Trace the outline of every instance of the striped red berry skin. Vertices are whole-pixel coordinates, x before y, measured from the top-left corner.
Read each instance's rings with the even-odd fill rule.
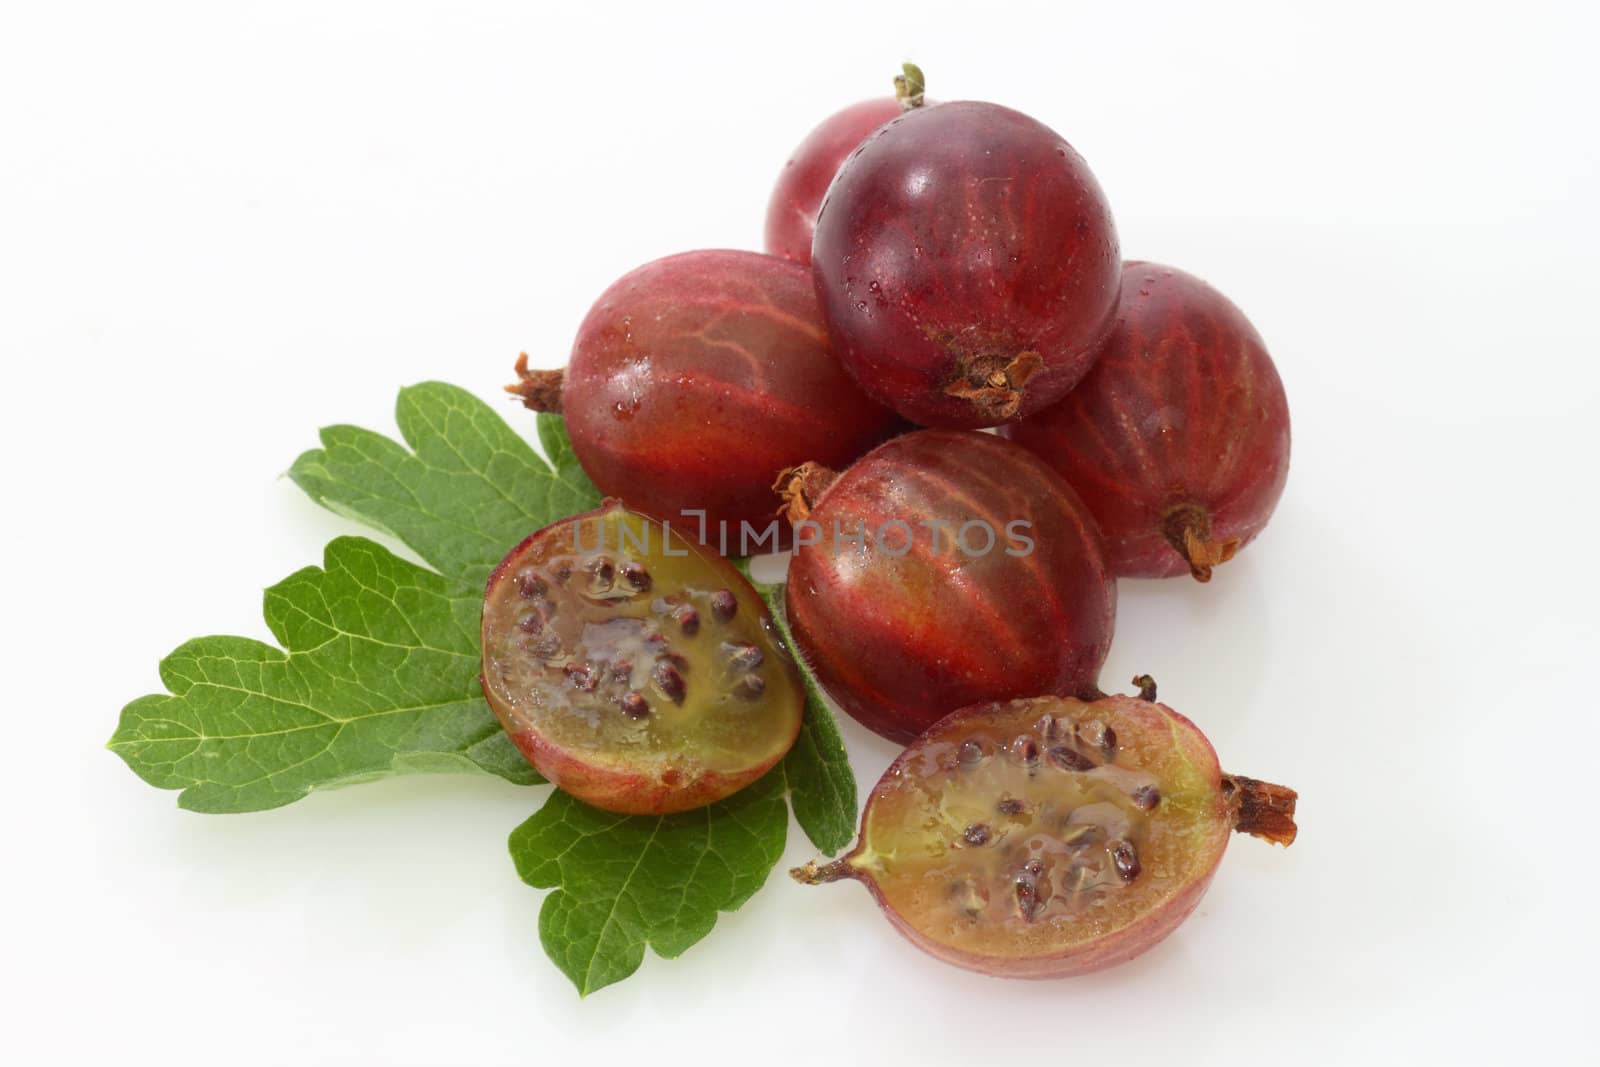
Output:
[[[839,357],[868,393],[919,425],[953,428],[989,427],[1039,411],[1061,397],[1085,375],[1114,317],[1120,273],[1118,243],[1108,203],[1084,160],[1058,134],[1026,115],[994,104],[959,100],[913,110],[877,129],[839,171],[823,203],[812,245],[812,264],[822,305]]]
[[[1028,451],[987,433],[926,430],[903,435],[873,450],[804,503],[815,544],[797,528],[797,547],[788,571],[787,613],[797,643],[827,691],[854,719],[887,738],[904,742],[952,710],[975,702],[1044,694],[1091,695],[1112,638],[1116,593],[1094,524],[1070,487]],[[865,551],[848,539],[860,534]]]
[[[891,412],[866,397],[833,357],[808,271],[783,259],[751,252],[710,250],[670,256],[642,266],[616,282],[596,301],[580,327],[565,372],[518,369],[522,380],[509,388],[534,409],[562,412],[578,461],[600,491],[696,537],[704,514],[705,542],[738,555],[742,522],[759,534],[774,526],[773,480],[785,468],[812,458],[843,466],[904,426]],[[751,551],[772,550],[770,542]]]
[[[1159,578],[1190,574],[1201,582],[1264,529],[1284,489],[1290,458],[1290,417],[1282,382],[1259,334],[1236,305],[1200,279],[1169,266],[1133,261],[1125,265],[1118,319],[1093,370],[1061,403],[1004,429],[1005,434],[1047,461],[1076,489],[1102,529],[1112,570],[1119,576]]]
[[[765,251],[807,267],[810,263],[813,234],[822,199],[840,166],[871,132],[902,113],[902,102],[890,97],[862,101],[830,116],[807,135],[788,160],[769,201],[765,225]]]

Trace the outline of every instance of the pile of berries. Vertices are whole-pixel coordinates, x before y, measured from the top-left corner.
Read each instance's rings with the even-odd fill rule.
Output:
[[[521,359],[515,391],[531,409],[563,413],[577,457],[608,503],[531,534],[491,576],[483,616],[483,686],[492,706],[529,761],[560,788],[607,811],[658,815],[710,804],[753,782],[785,756],[801,729],[805,689],[759,595],[725,556],[791,548],[785,608],[799,654],[830,696],[865,727],[908,746],[871,793],[857,846],[843,859],[794,871],[800,881],[862,880],[904,934],[935,956],[987,973],[1044,978],[1078,973],[1130,958],[1164,937],[1196,907],[1234,830],[1286,844],[1294,838],[1294,791],[1221,771],[1208,740],[1140,677],[1138,697],[1105,695],[1097,683],[1112,637],[1118,577],[1191,575],[1202,582],[1263,530],[1286,483],[1290,436],[1285,392],[1260,337],[1236,306],[1200,280],[1171,267],[1121,260],[1111,209],[1083,159],[1051,128],[994,103],[926,101],[920,71],[908,64],[895,94],[838,112],[809,135],[781,174],[766,221],[767,253],[697,251],[657,260],[622,277],[589,310],[564,371],[531,371]]]

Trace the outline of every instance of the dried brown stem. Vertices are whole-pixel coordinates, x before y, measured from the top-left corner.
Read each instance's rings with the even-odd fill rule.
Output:
[[[813,859],[802,866],[791,868],[789,874],[796,881],[806,885],[816,885],[855,877],[855,871],[846,858],[820,865]]]
[[[1139,698],[1147,702],[1155,702],[1157,698],[1157,685],[1155,679],[1150,674],[1144,674],[1133,677],[1132,684],[1139,689]]]

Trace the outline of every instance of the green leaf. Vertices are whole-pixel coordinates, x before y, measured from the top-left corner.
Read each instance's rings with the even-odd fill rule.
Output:
[[[777,629],[799,667],[808,694],[800,736],[780,767],[786,779],[796,819],[814,845],[827,854],[834,855],[852,842],[856,828],[858,798],[855,779],[839,729],[819,685],[795,643],[786,621],[785,586],[753,583],[769,607]]]
[[[266,619],[281,648],[238,637],[204,637],[180,647],[161,664],[167,692],[128,704],[110,746],[140,776],[158,787],[181,789],[180,805],[209,813],[258,810],[288,803],[310,792],[401,773],[469,770],[529,784],[540,780],[502,732],[478,690],[478,632],[483,581],[506,552],[534,529],[598,505],[600,496],[579,467],[559,416],[538,416],[543,460],[489,407],[457,387],[427,382],[402,391],[396,413],[404,445],[371,431],[342,425],[322,431],[322,448],[301,455],[289,474],[316,502],[400,539],[440,573],[412,565],[364,538],[341,538],[329,544],[323,568],[300,571],[266,592]],[[810,675],[802,738],[784,762],[753,786],[709,808],[660,818],[618,816],[587,807],[558,791],[510,837],[518,872],[532,886],[554,889],[541,907],[540,938],[551,956],[584,995],[634,973],[647,947],[674,958],[710,932],[719,912],[737,909],[764,883],[783,852],[787,828],[786,793],[812,842],[832,854],[848,843],[855,818],[856,792],[836,726]],[[783,629],[781,588],[762,590]]]
[[[601,497],[578,466],[559,416],[540,414],[537,429],[550,459],[541,458],[493,409],[463,389],[435,381],[402,389],[395,415],[405,446],[372,431],[352,426],[332,426],[321,431],[322,448],[302,454],[288,474],[314,500],[333,511],[397,537],[442,574],[480,587],[499,560],[527,535],[557,519],[597,507]]]
[[[179,806],[202,812],[243,812],[282,806],[312,791],[404,772],[481,771],[524,784],[541,780],[513,748],[481,695],[477,682],[480,593],[476,585],[432,574],[366,539],[345,537],[327,545],[323,568],[305,568],[266,591],[264,614],[280,648],[241,637],[203,637],[183,644],[161,663],[161,677],[170,694],[145,696],[127,705],[109,745],[140,777],[159,788],[182,789]]]
[[[748,788],[710,807],[664,817],[622,816],[593,809],[556,790],[541,809],[510,834],[509,847],[520,876],[532,887],[556,889],[542,902],[539,923],[541,941],[547,953],[584,995],[630,976],[641,964],[647,944],[661,957],[675,958],[711,931],[719,912],[737,910],[765,881],[783,852],[787,825],[783,777],[776,769]]]

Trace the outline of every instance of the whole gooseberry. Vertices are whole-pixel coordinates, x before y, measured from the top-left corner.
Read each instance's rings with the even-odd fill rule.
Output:
[[[1101,527],[1112,571],[1121,576],[1166,577],[1188,573],[1202,582],[1264,528],[1284,489],[1290,458],[1290,421],[1283,385],[1260,336],[1236,305],[1199,279],[1173,268],[1142,262],[1125,264],[1118,318],[1097,362],[1084,381],[1057,405],[1005,428],[1004,433],[1040,456],[1073,485]]]
[[[1068,485],[1028,451],[991,434],[928,430],[909,433],[878,447],[839,475],[807,465],[792,473],[785,486],[791,518],[800,520],[788,572],[787,615],[800,650],[829,694],[854,718],[887,738],[904,742],[950,711],[975,702],[1046,693],[1080,695],[1098,692],[1095,682],[1112,638],[1116,593],[1093,522]]]
[[[516,364],[520,382],[507,388],[533,410],[562,412],[579,463],[599,489],[737,556],[774,549],[785,531],[774,520],[771,485],[778,471],[809,459],[844,465],[902,427],[896,415],[867,398],[833,358],[808,271],[785,260],[750,252],[712,250],[661,258],[628,274],[603,293],[581,324],[565,371],[530,371],[525,356]]]
[[[991,426],[1033,413],[1060,398],[1085,375],[1113,319],[1119,281],[1118,245],[1110,208],[1084,160],[1054,131],[1024,114],[993,104],[963,101],[910,111],[872,133],[839,171],[823,203],[811,250],[817,288],[838,356],[867,392],[920,425],[963,428]]]

